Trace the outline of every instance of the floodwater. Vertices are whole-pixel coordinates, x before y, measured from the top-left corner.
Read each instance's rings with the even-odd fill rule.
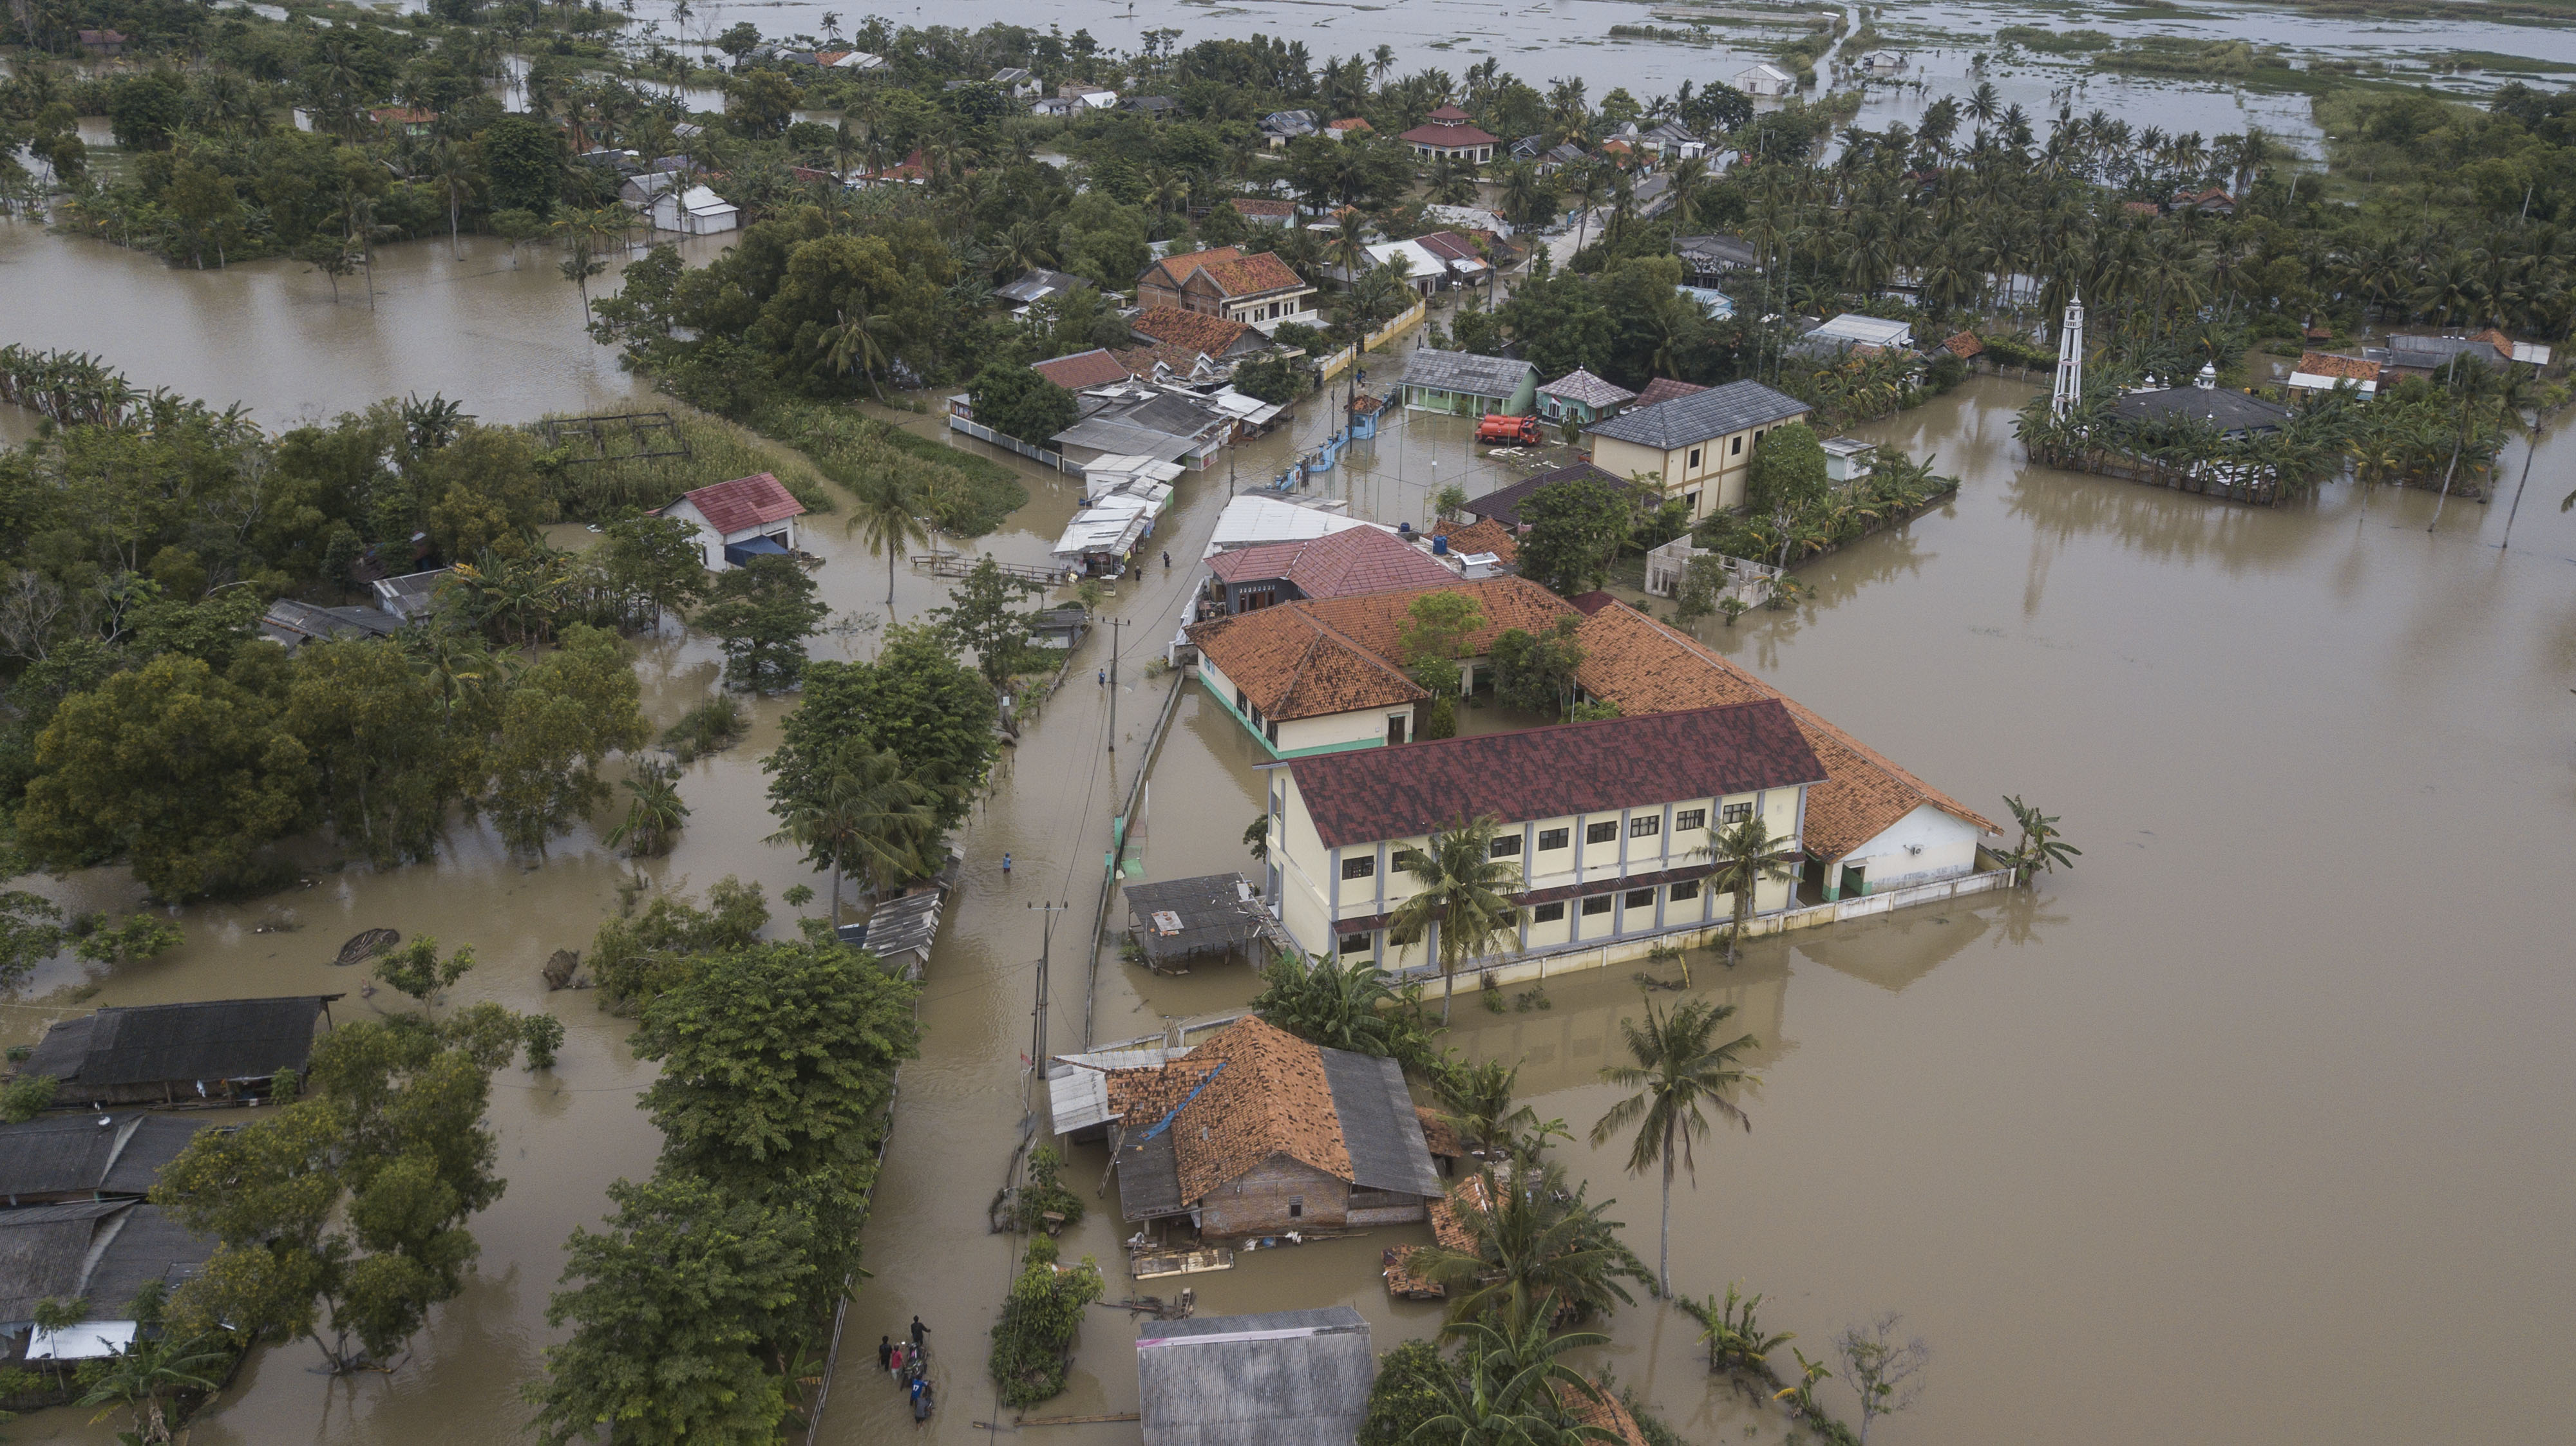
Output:
[[[1675,1283],[1702,1295],[1739,1280],[1812,1352],[1840,1327],[1894,1309],[1934,1348],[1929,1393],[1884,1439],[1944,1446],[1999,1440],[2546,1438],[2560,1415],[2552,1344],[2574,1326],[2576,1087],[2562,1042],[2576,1026],[2558,849],[2576,814],[2576,521],[2552,505],[2576,473],[2576,442],[2553,438],[2511,552],[2497,549],[2505,505],[2454,504],[2429,535],[2430,495],[2336,488],[2275,512],[2023,466],[2009,430],[2026,385],[1990,379],[1873,428],[1966,479],[1954,504],[1804,569],[1815,601],[1705,636],[1927,778],[1991,814],[2014,792],[2059,813],[2084,859],[2034,892],[1756,943],[1733,973],[1700,959],[1696,978],[1763,1041],[1753,1133],[1712,1140],[1674,1201]],[[871,1444],[913,1429],[864,1348],[918,1312],[930,1326],[943,1412],[913,1439],[962,1444],[997,1413],[981,1359],[1019,1242],[986,1233],[983,1213],[1029,1123],[1025,1074],[1042,949],[1049,960],[1051,1050],[1241,1006],[1256,982],[1233,966],[1156,979],[1106,957],[1085,990],[1108,821],[1137,772],[1168,679],[1149,679],[1228,481],[1223,468],[1187,478],[1160,538],[1177,562],[1122,586],[1115,726],[1096,634],[957,840],[969,860],[923,992],[924,1058],[909,1068],[824,1440]],[[544,995],[536,970],[556,947],[584,948],[628,867],[583,831],[531,869],[473,830],[435,867],[317,870],[310,890],[183,914],[190,942],[158,962],[108,971],[59,960],[0,1008],[8,1042],[77,1006],[342,989],[341,1019],[392,1005],[326,962],[347,935],[380,924],[476,947],[481,963],[453,997],[553,1010],[572,1034],[552,1074],[503,1073],[493,1100],[509,1194],[476,1221],[481,1269],[393,1377],[323,1378],[308,1345],[264,1349],[195,1431],[201,1446],[288,1440],[418,1446],[514,1439],[568,1229],[598,1218],[608,1181],[649,1172],[658,1141],[632,1101],[651,1074],[585,994]],[[420,259],[408,328],[358,327],[351,300],[308,330],[247,320],[321,277],[182,275],[133,257],[131,293],[53,296],[101,248],[0,227],[13,337],[104,350],[141,384],[250,400],[272,426],[406,390],[445,390],[494,420],[633,394],[573,327],[570,287],[486,252],[482,287]],[[1234,868],[1257,795],[1250,740],[1187,692],[1153,771],[1141,854],[1151,878]],[[1547,1008],[1495,1015],[1462,999],[1453,1043],[1470,1056],[1517,1058],[1537,1110],[1585,1130],[1611,1099],[1594,1080],[1639,996],[1621,972],[1551,982]],[[757,766],[787,702],[766,699],[749,740],[688,770],[689,829],[655,881],[815,882],[769,835]],[[1373,1272],[1379,1247],[1423,1238],[1413,1227],[1190,1278],[1202,1314],[1354,1303],[1384,1347],[1437,1326],[1431,1309],[1388,1302]],[[1605,1359],[1693,1439],[1778,1437],[1778,1420],[1705,1377],[1683,1318],[1644,1303],[1615,1317]],[[1465,448],[1462,421],[1407,418],[1326,486],[1383,521],[1415,520],[1442,483],[1484,491],[1508,474]],[[1096,1309],[1055,1415],[1135,1410],[1131,1321]],[[665,723],[714,687],[713,648],[677,634],[644,645],[647,711]],[[885,572],[825,519],[808,533],[835,609],[881,612]],[[1071,485],[1028,471],[1033,503],[979,549],[1034,562],[1071,510]],[[1561,1149],[1652,1255],[1654,1191],[1620,1174],[1621,1150]],[[1248,486],[1324,427],[1315,404],[1238,457]],[[1126,1294],[1112,1194],[1065,1242],[1108,1263],[1112,1298]],[[106,870],[47,885],[82,908],[131,907],[131,885]],[[57,1410],[12,1425],[19,1439],[105,1442],[109,1428]],[[1132,1423],[1063,1428],[1073,1446],[1134,1442]],[[896,611],[917,617],[941,589],[905,571]],[[1067,1178],[1090,1192],[1103,1161],[1083,1150]]]

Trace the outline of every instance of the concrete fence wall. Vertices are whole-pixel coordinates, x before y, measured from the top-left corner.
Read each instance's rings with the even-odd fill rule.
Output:
[[[947,417],[950,428],[980,440],[1005,448],[1044,465],[1077,477],[1083,477],[1084,465],[1070,462],[1060,454],[1040,448],[952,413]]]
[[[1538,981],[1645,959],[1657,946],[1714,944],[1732,925],[1720,921],[1683,929],[1527,954],[1496,956],[1458,973],[1459,987],[1482,986],[1488,978],[1498,987]],[[2009,887],[2013,877],[2011,870],[1995,870],[1753,917],[1745,937],[1755,938],[1888,913],[1897,909],[1947,901]],[[1436,964],[1404,970],[1399,978],[1438,981]]]
[[[1328,382],[1353,364],[1360,352],[1376,347],[1420,323],[1426,314],[1425,304],[1418,299],[1411,307],[1368,335],[1363,342],[1330,355],[1319,363],[1319,375]]]

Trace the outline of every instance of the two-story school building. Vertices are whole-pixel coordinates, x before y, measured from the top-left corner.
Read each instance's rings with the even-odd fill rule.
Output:
[[[1270,851],[1267,890],[1299,947],[1404,969],[1437,961],[1431,939],[1397,948],[1386,937],[1395,913],[1415,889],[1400,860],[1444,828],[1482,817],[1499,822],[1491,857],[1518,865],[1516,953],[1546,952],[1704,929],[1732,918],[1733,897],[1708,887],[1716,863],[1706,851],[1710,830],[1760,817],[1788,855],[1799,850],[1808,790],[1826,781],[1825,769],[1783,702],[1765,700],[1417,744],[1293,756],[1269,768]],[[1757,913],[1788,907],[1793,886],[1785,880],[1756,886]]]

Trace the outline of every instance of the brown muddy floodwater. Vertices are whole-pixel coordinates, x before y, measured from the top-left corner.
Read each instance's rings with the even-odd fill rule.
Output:
[[[2084,859],[2035,893],[1758,942],[1734,973],[1701,961],[1696,977],[1763,1040],[1754,1132],[1714,1141],[1674,1203],[1675,1284],[1701,1294],[1740,1280],[1812,1352],[1839,1327],[1894,1309],[1933,1345],[1929,1394],[1882,1439],[1933,1446],[2048,1439],[2532,1440],[2562,1434],[2555,1344],[2576,1322],[2575,1116],[2564,847],[2576,810],[2576,520],[2558,512],[2576,442],[2552,441],[2510,553],[2496,549],[2504,507],[2455,504],[2430,536],[2431,497],[2333,487],[2317,502],[2271,512],[2023,466],[2009,424],[2027,387],[1986,380],[1875,429],[1966,479],[1953,505],[1804,569],[1816,600],[1704,635],[1929,779],[1992,814],[2011,791],[2061,814]],[[1170,679],[1148,680],[1228,484],[1223,468],[1188,478],[1159,538],[1178,564],[1125,585],[1114,766],[1098,633],[958,838],[969,864],[925,983],[923,1058],[909,1068],[823,1440],[961,1446],[997,1414],[982,1356],[1018,1247],[983,1224],[1023,1125],[1042,900],[1071,903],[1053,941],[1052,1046],[1133,1036],[1248,1000],[1256,981],[1238,967],[1158,979],[1106,958],[1089,1002],[1083,981],[1107,831]],[[198,1446],[299,1441],[424,1446],[518,1440],[566,1232],[598,1219],[610,1180],[648,1173],[659,1141],[632,1101],[650,1075],[586,994],[544,994],[536,970],[554,948],[585,948],[626,868],[585,831],[525,868],[476,831],[435,867],[317,871],[312,888],[240,906],[186,910],[189,943],[153,964],[109,970],[58,961],[0,1008],[6,1041],[86,1005],[347,988],[342,1018],[382,1005],[326,961],[349,933],[378,924],[476,946],[482,963],[455,994],[559,1014],[572,1035],[556,1071],[495,1081],[507,1196],[475,1221],[482,1267],[396,1375],[331,1381],[307,1344],[264,1349],[194,1432]],[[106,351],[142,385],[253,399],[271,426],[407,389],[443,390],[494,421],[628,393],[606,354],[535,339],[536,363],[495,362],[437,317],[444,306],[513,332],[514,296],[575,342],[566,286],[487,278],[433,304],[442,262],[420,259],[418,367],[382,333],[332,333],[313,356],[248,318],[319,278],[183,278],[134,262],[145,300],[105,296],[104,315],[167,331],[100,337],[50,295],[40,335],[14,326],[54,241],[0,226],[13,338]],[[1152,878],[1234,869],[1256,796],[1250,740],[1188,694],[1154,766],[1142,856]],[[1550,982],[1550,1009],[1494,1016],[1463,999],[1454,1043],[1469,1055],[1516,1058],[1538,1111],[1586,1129],[1611,1098],[1595,1079],[1638,995],[1621,971]],[[689,830],[647,876],[696,888],[735,873],[780,892],[811,877],[769,834],[758,767],[788,700],[769,699],[749,740],[688,770]],[[1351,1302],[1373,1321],[1380,1350],[1437,1327],[1431,1308],[1389,1303],[1374,1271],[1380,1247],[1425,1238],[1412,1226],[1191,1278],[1203,1315]],[[1778,1419],[1709,1383],[1682,1317],[1645,1302],[1614,1317],[1606,1361],[1694,1441],[1778,1439]],[[1330,486],[1382,520],[1419,520],[1431,488],[1504,481],[1450,419],[1409,419]],[[1095,1309],[1055,1415],[1134,1411],[1133,1323]],[[916,1430],[865,1347],[918,1312],[931,1327],[942,1412]],[[644,645],[647,711],[665,722],[715,687],[715,650],[676,633]],[[810,532],[835,609],[881,613],[885,574],[826,518]],[[979,549],[1035,562],[1072,508],[1071,485],[1030,471],[1032,503]],[[1608,1150],[1563,1149],[1651,1253],[1655,1194]],[[1067,1239],[1125,1293],[1112,1195]],[[1249,484],[1324,425],[1314,408],[1238,458]],[[107,1442],[110,1428],[58,1410],[12,1424],[17,1439]],[[106,870],[48,886],[82,907],[130,906],[131,883]],[[1125,1446],[1136,1425],[1050,1429],[1067,1446]],[[906,571],[897,611],[917,617],[943,590]],[[1085,1150],[1068,1177],[1088,1191],[1103,1161]]]

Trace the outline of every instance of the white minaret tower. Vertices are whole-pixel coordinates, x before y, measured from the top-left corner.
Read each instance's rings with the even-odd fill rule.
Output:
[[[2081,397],[2082,385],[2083,308],[2079,294],[2071,299],[2065,310],[2059,341],[2059,359],[2056,370],[2051,409],[2052,419],[2063,419],[2073,411]]]

